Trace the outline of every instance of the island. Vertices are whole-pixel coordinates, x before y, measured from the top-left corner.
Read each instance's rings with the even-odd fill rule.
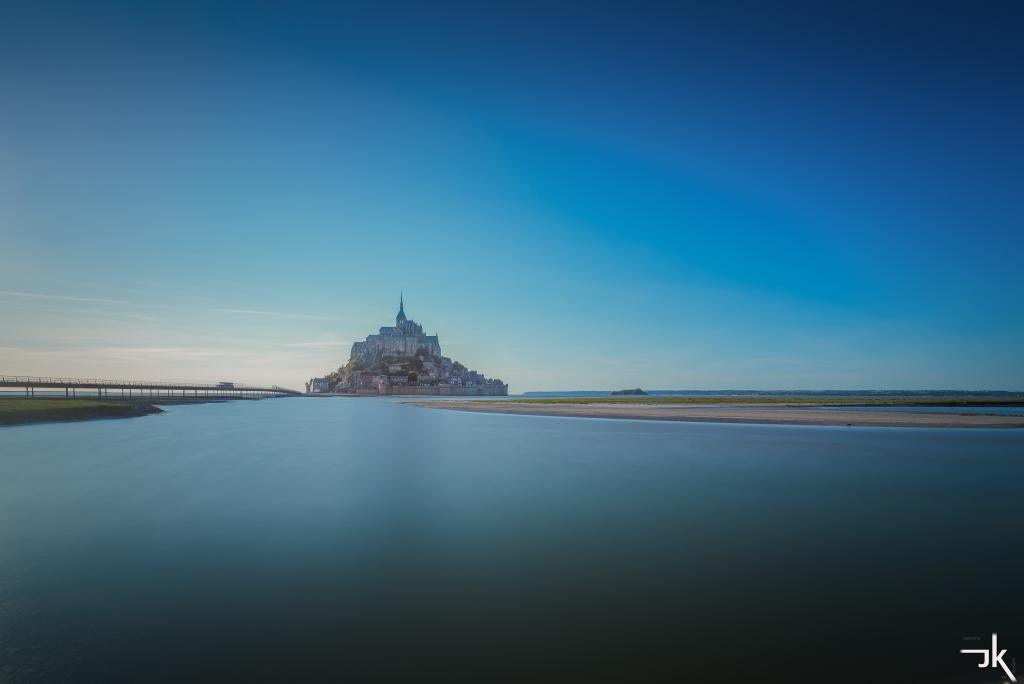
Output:
[[[477,412],[568,417],[730,423],[778,424],[862,427],[994,428],[1024,428],[1024,416],[986,413],[985,408],[994,404],[1024,406],[1024,401],[1009,402],[982,397],[953,401],[948,399],[915,396],[907,398],[847,397],[703,397],[622,397],[515,399],[498,401],[480,400],[454,401],[411,401],[405,403],[424,408]],[[963,409],[954,412],[914,411],[915,407],[954,406]],[[907,410],[871,410],[882,406],[900,406]]]
[[[337,395],[426,395],[449,396],[508,396],[508,386],[499,379],[488,378],[456,361],[442,355],[438,335],[426,335],[422,326],[406,316],[404,309],[404,294],[400,294],[400,304],[394,326],[380,327],[379,332],[354,343],[347,363],[328,375],[311,379],[306,385],[306,394]]]
[[[618,390],[610,392],[610,396],[646,396],[649,394],[643,390],[639,388],[629,389]]]

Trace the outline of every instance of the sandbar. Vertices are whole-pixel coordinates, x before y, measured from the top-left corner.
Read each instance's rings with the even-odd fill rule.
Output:
[[[777,424],[864,427],[971,428],[1024,428],[1024,416],[990,415],[967,409],[960,413],[897,411],[848,410],[826,407],[775,405],[771,406],[734,404],[724,405],[633,403],[626,404],[536,403],[509,401],[404,401],[417,407],[477,412],[570,417],[732,423]]]

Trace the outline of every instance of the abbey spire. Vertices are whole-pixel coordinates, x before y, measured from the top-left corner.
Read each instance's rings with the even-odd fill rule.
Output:
[[[396,317],[396,325],[399,325],[403,323],[407,320],[404,310],[404,293],[400,292],[400,308],[398,313]]]

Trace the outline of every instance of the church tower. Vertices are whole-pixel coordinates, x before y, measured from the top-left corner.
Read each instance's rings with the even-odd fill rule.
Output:
[[[398,313],[396,317],[396,327],[402,328],[404,323],[406,323],[407,319],[404,310],[404,293],[400,293],[400,308]]]

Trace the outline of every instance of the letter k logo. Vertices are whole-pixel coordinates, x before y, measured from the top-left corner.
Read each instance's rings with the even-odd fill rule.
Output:
[[[991,651],[978,649],[966,649],[959,651],[963,654],[981,654],[982,660],[978,667],[983,668],[991,667],[992,668],[1001,667],[1012,683],[1017,681],[1014,675],[1007,666],[1003,660],[1003,658],[1006,653],[1006,649],[998,650],[997,641],[997,634],[993,632]]]

